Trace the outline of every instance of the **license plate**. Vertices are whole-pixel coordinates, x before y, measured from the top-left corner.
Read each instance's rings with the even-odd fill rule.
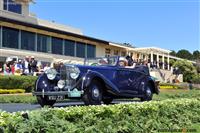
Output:
[[[63,100],[64,98],[64,96],[48,96],[48,99],[51,100]]]

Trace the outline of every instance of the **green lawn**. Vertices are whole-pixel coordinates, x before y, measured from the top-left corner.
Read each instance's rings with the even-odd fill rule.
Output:
[[[13,94],[9,95],[0,95],[0,103],[37,103],[36,97],[35,97],[30,94],[26,94],[14,95],[16,94],[12,95]]]
[[[200,90],[186,90],[174,89],[176,90],[170,89],[164,89],[163,91],[162,89],[159,95],[154,95],[153,100],[158,101],[167,99],[184,98],[200,98]],[[0,95],[0,103],[37,103],[36,97],[31,95],[32,94],[21,94],[19,95]]]
[[[153,100],[163,100],[168,99],[183,98],[200,98],[200,90],[194,89],[195,90],[190,90],[174,89],[165,89],[161,90],[159,95],[154,95]]]

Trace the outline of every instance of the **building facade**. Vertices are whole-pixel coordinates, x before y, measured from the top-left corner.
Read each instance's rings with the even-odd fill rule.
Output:
[[[118,46],[112,45],[107,41],[90,37],[83,35],[82,31],[79,29],[67,26],[44,20],[40,19],[33,15],[29,11],[29,5],[26,0],[26,2],[18,0],[17,2],[10,0],[0,0],[0,57],[3,58],[10,56],[18,56],[22,58],[26,56],[35,56],[37,59],[51,62],[54,58],[57,59],[65,59],[79,61],[83,60],[83,58],[90,58],[99,56],[114,55],[120,55],[125,56],[127,53],[127,47],[122,48]]]
[[[14,56],[22,59],[27,56],[34,56],[38,60],[45,62],[51,62],[57,60],[62,60],[63,62],[77,64],[83,64],[84,58],[88,58],[110,56],[125,56],[130,55],[134,60],[138,62],[142,62],[147,61],[147,62],[155,65],[160,68],[170,70],[170,59],[181,60],[168,54],[172,51],[154,47],[142,48],[136,48],[131,45],[127,44],[122,44],[108,41],[91,37],[84,35],[80,29],[37,18],[38,17],[29,11],[29,4],[33,0],[0,0],[0,67],[1,69],[7,57]],[[158,63],[162,61],[162,64]]]

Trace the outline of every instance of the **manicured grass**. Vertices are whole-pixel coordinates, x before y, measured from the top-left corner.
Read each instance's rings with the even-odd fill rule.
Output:
[[[160,100],[158,101],[163,100],[170,99],[185,98],[199,98],[200,96],[200,90],[195,89],[191,90],[179,89],[161,89],[161,91],[159,95],[154,95],[153,100]]]
[[[0,95],[0,103],[37,103],[36,97],[35,97],[30,94],[14,94],[12,95]]]
[[[159,95],[154,95],[153,98],[154,101],[157,101],[169,99],[186,98],[199,98],[200,96],[200,90],[188,90],[176,89],[172,90],[174,89],[162,89]],[[26,94],[27,93],[23,94],[19,94],[5,95],[0,95],[0,103],[37,103],[36,97],[31,94],[32,93]],[[68,101],[68,99],[65,100]],[[129,98],[128,100],[130,100]]]

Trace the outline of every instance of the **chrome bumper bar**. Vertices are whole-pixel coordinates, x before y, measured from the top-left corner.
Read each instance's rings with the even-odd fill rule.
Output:
[[[35,96],[39,96],[38,95],[42,96],[46,95],[44,96],[52,96],[63,95],[67,95],[70,93],[67,91],[61,91],[59,92],[34,92],[32,93],[34,97]]]

